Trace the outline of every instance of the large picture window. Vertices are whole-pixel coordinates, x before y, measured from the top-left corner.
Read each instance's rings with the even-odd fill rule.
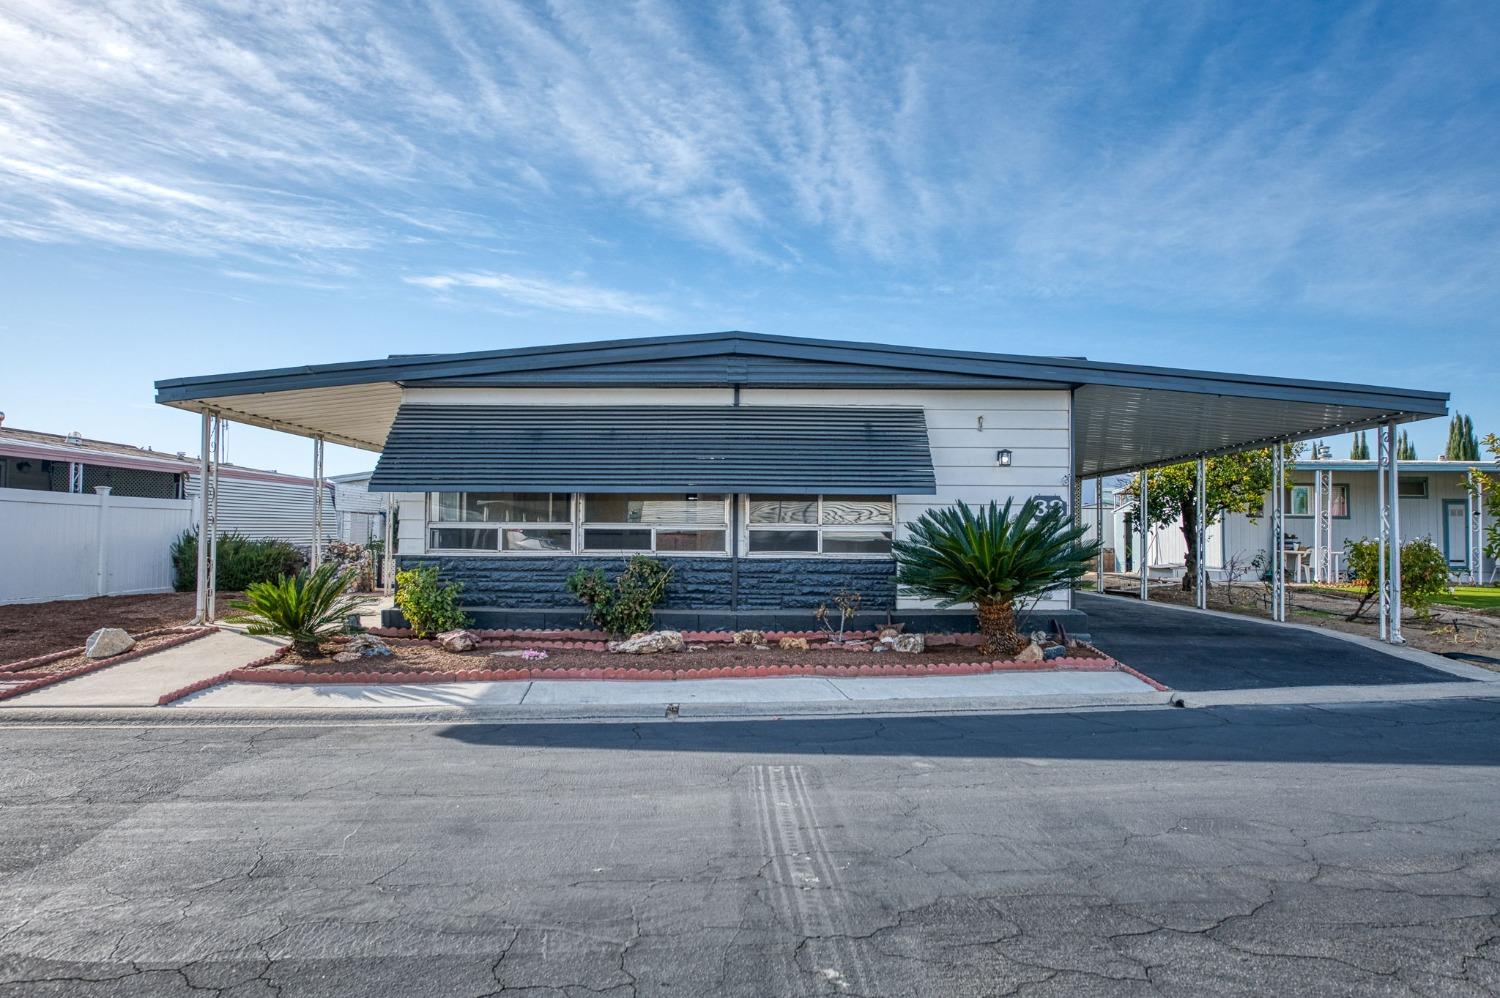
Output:
[[[883,557],[890,555],[894,526],[894,502],[891,496],[832,496],[754,495],[746,498],[745,517],[748,553],[752,555],[865,556]]]
[[[583,497],[582,550],[586,552],[651,552],[663,554],[727,553],[728,504],[726,494],[674,493],[647,494],[588,494]]]
[[[544,553],[566,553],[572,551],[572,496],[565,493],[463,493],[435,493],[429,500],[429,549],[440,551],[503,551]]]

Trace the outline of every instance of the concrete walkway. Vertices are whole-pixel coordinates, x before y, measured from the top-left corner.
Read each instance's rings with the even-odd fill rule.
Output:
[[[73,679],[63,681],[0,703],[0,713],[8,708],[39,707],[125,707],[154,706],[162,695],[266,656],[282,643],[271,638],[253,637],[230,631],[221,632]]]
[[[626,706],[664,708],[667,704],[789,706],[838,705],[862,702],[965,700],[977,708],[996,701],[1046,702],[1053,698],[1099,698],[1108,702],[1164,702],[1167,697],[1129,674],[1118,672],[1058,672],[1038,673],[995,673],[973,676],[874,678],[785,677],[744,679],[658,681],[530,681],[417,684],[395,686],[342,684],[283,686],[228,683],[181,700],[170,709],[179,711],[237,709],[338,710],[363,711],[375,708],[429,711],[442,708]]]

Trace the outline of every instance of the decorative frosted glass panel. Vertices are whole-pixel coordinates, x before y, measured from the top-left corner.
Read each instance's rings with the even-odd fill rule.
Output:
[[[774,553],[778,552],[797,553],[816,553],[818,549],[818,534],[816,530],[774,530],[756,529],[749,532],[749,550],[753,553]]]
[[[497,546],[497,531],[493,529],[479,528],[434,527],[430,529],[429,540],[429,547],[433,549],[450,550],[495,550]]]
[[[816,496],[755,496],[748,501],[748,523],[753,524],[816,524],[818,504]]]
[[[724,494],[590,494],[585,497],[585,523],[636,523],[658,525],[723,525],[726,521]]]
[[[1287,515],[1294,516],[1308,516],[1312,514],[1312,486],[1298,485],[1289,488],[1289,500],[1287,508]]]
[[[822,510],[822,523],[827,524],[888,524],[893,522],[893,503],[888,497],[836,496],[824,496]]]
[[[1348,500],[1348,486],[1343,484],[1334,484],[1331,506],[1332,510],[1331,515],[1336,518],[1345,518],[1349,517]]]
[[[503,550],[512,551],[567,552],[571,550],[571,531],[567,529],[504,529],[502,533]]]
[[[626,550],[635,551],[648,551],[652,549],[652,532],[648,529],[625,529],[589,528],[584,531],[584,550],[603,551]]]
[[[882,531],[823,531],[823,552],[830,554],[864,554],[877,555],[890,553],[892,536],[890,532]]]
[[[530,523],[566,523],[571,521],[570,495],[566,494],[532,493],[469,493],[440,493],[436,495],[435,519],[441,522],[507,522]]]
[[[672,530],[658,529],[656,533],[656,551],[661,552],[726,552],[726,530]]]

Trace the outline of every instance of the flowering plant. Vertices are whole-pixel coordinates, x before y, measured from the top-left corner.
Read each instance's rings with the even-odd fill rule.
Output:
[[[521,659],[528,661],[538,661],[548,659],[548,653],[544,650],[527,648],[521,652]]]

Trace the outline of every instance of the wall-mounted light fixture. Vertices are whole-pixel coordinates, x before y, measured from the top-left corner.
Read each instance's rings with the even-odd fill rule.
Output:
[[[998,466],[1003,467],[1010,467],[1012,463],[1012,451],[1008,449],[999,449],[996,454],[996,461]]]

